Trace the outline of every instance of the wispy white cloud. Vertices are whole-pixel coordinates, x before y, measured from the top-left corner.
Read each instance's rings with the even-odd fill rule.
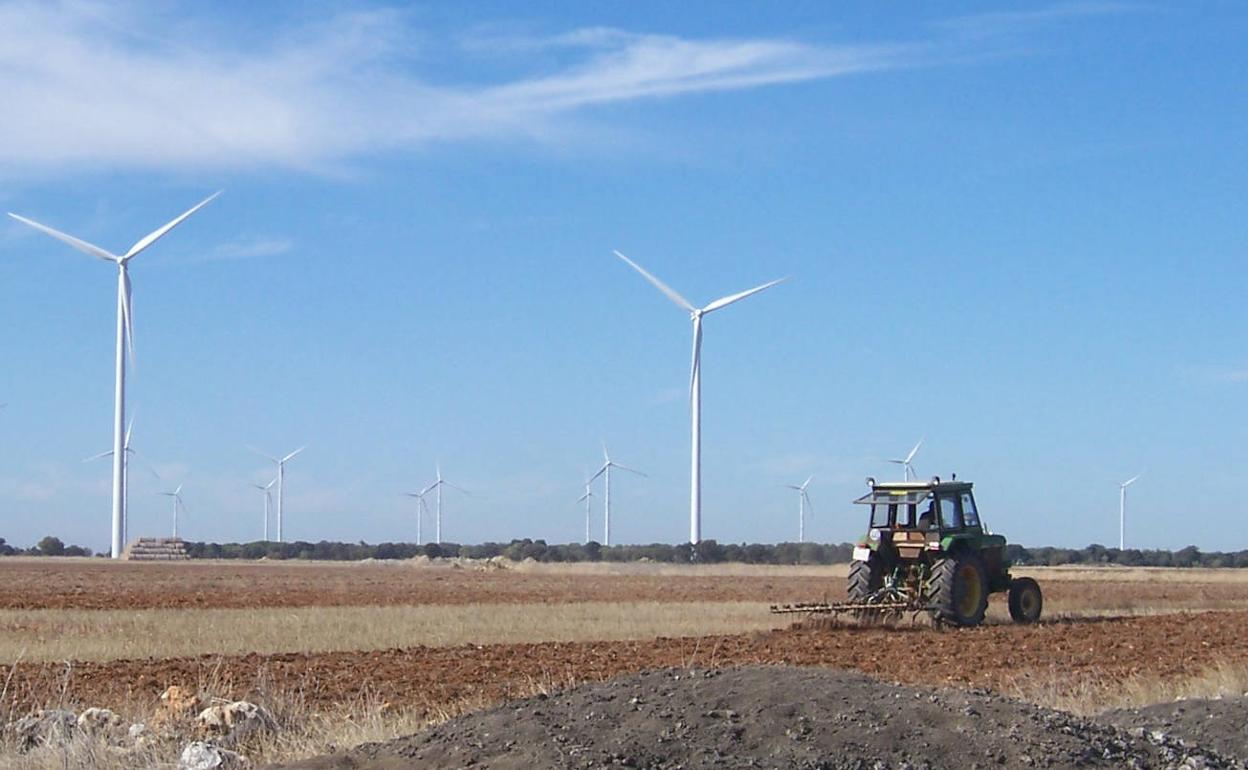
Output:
[[[995,35],[1038,25],[1061,23],[1083,18],[1131,13],[1142,10],[1142,5],[1122,2],[1094,2],[1073,2],[1034,7],[1022,10],[994,11],[962,16],[940,21],[937,26],[965,34],[982,36]]]
[[[1235,385],[1248,383],[1248,368],[1220,365],[1191,365],[1179,368],[1179,374],[1181,378],[1190,382],[1211,385]]]
[[[49,3],[18,0],[0,4],[0,82],[5,83],[5,119],[0,122],[0,170],[37,172],[71,167],[172,168],[279,166],[322,169],[378,151],[414,148],[438,141],[521,137],[536,140],[559,134],[560,121],[596,105],[797,82],[906,65],[915,56],[912,47],[815,45],[780,39],[691,39],[667,35],[638,35],[610,28],[587,28],[529,41],[532,47],[559,47],[573,52],[559,66],[536,75],[493,76],[489,82],[440,84],[418,73],[421,36],[400,13],[385,10],[340,15],[315,26],[281,32],[274,40],[258,45],[235,43],[219,30],[197,28],[191,23],[170,24],[150,7],[116,3]]]

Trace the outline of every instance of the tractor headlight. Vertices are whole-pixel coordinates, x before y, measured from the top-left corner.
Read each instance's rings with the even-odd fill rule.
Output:
[[[879,529],[871,529],[868,536],[870,540],[875,541],[879,541],[881,538],[881,533]]]

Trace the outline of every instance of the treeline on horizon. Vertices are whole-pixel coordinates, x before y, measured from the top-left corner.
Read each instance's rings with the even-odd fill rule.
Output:
[[[544,540],[519,539],[506,543],[486,543],[477,545],[393,543],[291,542],[210,543],[186,541],[186,548],[192,558],[205,559],[362,561],[367,560],[400,560],[418,557],[480,559],[501,557],[516,561],[532,560],[545,563],[601,562],[730,563],[785,565],[824,565],[848,563],[852,557],[853,544],[788,543],[768,544],[722,544],[710,539],[696,544],[659,544],[605,546],[598,543],[549,544]],[[1017,566],[1106,565],[1164,567],[1248,568],[1248,550],[1229,552],[1205,552],[1192,545],[1176,551],[1153,549],[1117,549],[1095,544],[1079,549],[1052,547],[1028,547],[1007,545],[1008,558]],[[66,546],[60,539],[49,535],[28,549],[13,547],[0,537],[0,556],[92,556],[92,550],[75,545]]]

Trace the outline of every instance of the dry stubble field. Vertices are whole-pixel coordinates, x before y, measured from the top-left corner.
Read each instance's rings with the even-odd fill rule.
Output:
[[[373,738],[502,699],[652,668],[784,663],[855,669],[893,682],[985,687],[1052,705],[1086,711],[1173,696],[1244,689],[1248,662],[1248,574],[1217,570],[1039,569],[1030,571],[1045,589],[1047,622],[1029,629],[1008,624],[1000,597],[994,597],[990,623],[979,629],[941,632],[925,628],[792,627],[794,618],[767,614],[767,604],[841,596],[845,568],[623,565],[517,565],[510,570],[414,562],[347,564],[200,562],[173,564],[115,564],[98,560],[0,559],[0,718],[52,704],[151,710],[163,689],[176,683],[218,696],[295,704],[307,713],[368,715],[380,732],[357,735]],[[273,755],[294,756],[316,749],[309,743]]]

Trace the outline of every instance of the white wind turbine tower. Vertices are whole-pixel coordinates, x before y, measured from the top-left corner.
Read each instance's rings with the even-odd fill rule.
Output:
[[[172,492],[160,492],[159,495],[171,497],[173,502],[173,538],[178,539],[178,519],[179,509],[185,512],[186,508],[180,495],[183,485],[179,484]]]
[[[585,502],[585,539],[584,541],[587,545],[591,540],[591,518],[592,514],[591,507],[594,495],[591,487],[592,479],[587,479],[585,483],[585,492],[576,502]]]
[[[603,545],[609,546],[611,542],[610,534],[611,516],[611,468],[618,468],[646,478],[644,473],[611,461],[604,442],[603,447],[604,463],[596,473],[588,479],[586,483],[588,497],[590,484],[602,475],[604,479],[604,538]]]
[[[443,479],[440,469],[440,464],[435,465],[436,480],[418,493],[422,497],[429,492],[436,490],[436,497],[435,510],[436,514],[435,523],[435,542],[440,545],[442,541],[442,486],[448,486],[465,494],[470,494],[464,489],[450,482]]]
[[[269,527],[271,503],[272,501],[271,489],[278,480],[275,476],[269,483],[264,485],[253,483],[252,486],[264,493],[264,512],[263,537],[265,542],[269,542]]]
[[[887,461],[890,463],[903,465],[904,481],[910,481],[917,477],[911,462],[925,439],[925,437],[919,440],[911,451],[902,459],[893,459]]]
[[[419,492],[415,493],[410,492],[405,495],[417,499],[416,528],[416,545],[422,545],[422,522],[423,516],[427,511],[427,505],[424,498],[424,494]]]
[[[251,451],[275,463],[277,467],[276,481],[277,485],[277,507],[276,526],[277,542],[283,542],[284,487],[284,467],[287,462],[306,449],[306,444],[281,458],[268,455],[254,448],[248,447]]]
[[[80,239],[10,212],[9,216],[59,240],[82,252],[107,262],[114,263],[118,269],[116,343],[115,382],[111,556],[115,559],[121,556],[124,534],[125,468],[127,459],[124,449],[125,409],[125,358],[128,350],[133,365],[133,352],[131,298],[131,283],[128,272],[128,262],[221,193],[217,192],[166,224],[140,239],[124,255],[117,255]]]
[[[618,251],[613,251],[616,255],[639,273],[679,307],[690,314],[693,326],[693,346],[690,383],[691,441],[690,538],[692,544],[700,543],[701,535],[701,393],[700,360],[702,337],[702,320],[704,315],[724,307],[783,282],[784,278],[772,281],[742,292],[720,298],[701,308],[696,307],[683,297],[640,266]]]
[[[813,506],[810,501],[806,488],[813,478],[813,473],[800,485],[785,485],[787,488],[795,490],[799,493],[799,543],[805,542],[804,535],[804,527],[807,507],[809,506],[813,513]]]
[[[1119,551],[1125,550],[1125,510],[1126,488],[1140,478],[1142,474],[1138,474],[1127,481],[1120,483],[1120,528]]]

